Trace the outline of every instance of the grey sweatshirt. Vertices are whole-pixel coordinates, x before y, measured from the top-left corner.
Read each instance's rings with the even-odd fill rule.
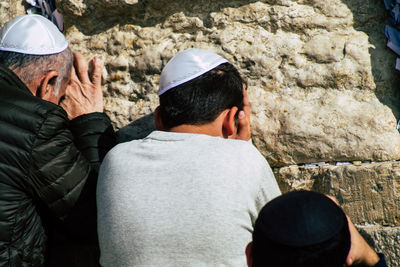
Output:
[[[268,163],[251,143],[237,140],[231,140],[199,134],[191,134],[155,131],[144,139],[124,143],[117,146],[108,153],[101,167],[97,190],[98,218],[98,229],[101,254],[101,265],[105,267],[144,266],[246,266],[245,247],[250,242],[254,223],[259,211],[266,202],[281,194]]]

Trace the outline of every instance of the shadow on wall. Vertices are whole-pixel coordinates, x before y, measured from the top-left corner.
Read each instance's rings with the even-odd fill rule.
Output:
[[[193,4],[192,0],[178,0],[174,1],[166,0],[143,0],[131,1],[127,0],[121,1],[95,0],[82,0],[73,2],[70,0],[66,1],[57,0],[57,9],[62,13],[67,15],[66,26],[74,24],[81,32],[87,35],[91,35],[103,32],[117,25],[137,25],[143,27],[148,27],[163,23],[165,19],[175,13],[182,12],[187,16],[199,17],[207,28],[210,23],[210,13],[219,11],[224,8],[230,7],[234,8],[256,2],[258,0],[222,0],[216,1],[200,0],[195,3],[203,8],[199,9],[192,9]],[[267,2],[277,2],[274,0]],[[125,13],[125,17],[120,15]]]
[[[395,70],[396,55],[388,48],[386,46],[387,40],[384,33],[385,25],[389,24],[388,15],[384,5],[383,0],[342,0],[343,3],[346,4],[353,14],[354,20],[354,28],[365,33],[369,36],[369,41],[374,47],[369,50],[371,57],[372,72],[376,86],[375,94],[381,103],[389,107],[392,111],[395,117],[399,120],[400,114],[400,92],[399,88],[400,78],[400,72]]]

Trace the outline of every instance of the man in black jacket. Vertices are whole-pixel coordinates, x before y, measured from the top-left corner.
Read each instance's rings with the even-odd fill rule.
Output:
[[[44,266],[47,243],[53,248],[61,242],[92,243],[96,243],[96,223],[95,190],[98,168],[105,154],[115,143],[115,136],[109,119],[103,112],[103,103],[101,85],[101,75],[102,63],[95,57],[92,62],[94,70],[89,78],[88,66],[81,54],[72,54],[64,37],[53,24],[42,16],[34,15],[24,15],[9,21],[0,31],[0,266]]]

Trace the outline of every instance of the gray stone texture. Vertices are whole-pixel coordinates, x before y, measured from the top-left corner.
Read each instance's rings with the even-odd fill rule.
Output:
[[[357,227],[360,232],[372,247],[373,247],[378,251],[384,251],[387,261],[389,267],[395,266],[399,266],[400,244],[400,227],[389,227],[377,225],[358,225]]]
[[[266,0],[262,1],[248,0],[191,1],[187,0],[168,1],[164,0],[56,0],[58,8],[65,16],[66,35],[74,51],[79,51],[89,58],[98,55],[105,63],[103,74],[105,109],[119,132],[119,141],[141,137],[154,126],[152,112],[158,104],[157,90],[161,71],[169,59],[179,51],[192,47],[208,49],[219,53],[238,67],[248,83],[249,98],[252,104],[253,141],[272,166],[283,192],[297,189],[311,189],[334,195],[366,236],[373,240],[376,248],[387,253],[392,266],[399,266],[400,185],[400,137],[395,125],[400,114],[399,73],[394,70],[395,56],[386,46],[383,26],[388,23],[383,0]],[[24,12],[23,1],[3,0],[0,4],[0,26],[11,17]],[[328,162],[328,166],[304,167],[303,163]],[[333,164],[347,160],[354,164],[338,166]],[[360,164],[360,161],[373,161],[377,163]]]
[[[393,88],[395,74],[393,69],[394,57],[385,47],[385,39],[382,32],[385,12],[383,5],[372,1],[351,1],[343,2],[339,0],[319,1],[112,1],[88,1],[58,1],[59,8],[65,15],[67,27],[67,36],[73,48],[91,56],[97,54],[107,63],[104,73],[106,108],[116,127],[120,128],[142,116],[149,114],[158,104],[156,93],[161,69],[171,57],[179,51],[191,47],[207,48],[221,54],[235,64],[247,79],[249,86],[248,90],[253,109],[252,115],[254,142],[274,167],[320,161],[370,160],[381,161],[394,160],[400,158],[400,137],[395,127],[397,110],[392,96],[397,92]],[[370,50],[378,46],[382,49],[372,58]],[[370,43],[367,33],[376,36],[377,44]],[[379,90],[374,80],[379,75]],[[375,25],[380,22],[380,28]]]
[[[391,162],[367,163],[355,162],[352,164],[337,166],[329,164],[313,167],[308,167],[293,165],[274,169],[274,173],[283,192],[295,190],[312,190],[334,196],[361,232],[362,234],[375,249],[386,254],[390,266],[399,266],[400,246],[400,211],[399,207],[400,201],[400,162],[396,161]]]
[[[354,223],[361,224],[371,223],[389,226],[400,226],[400,183],[400,162],[394,161],[395,162],[369,163],[357,165],[352,164],[339,166],[327,165],[312,167],[296,166],[296,165],[274,169],[275,177],[278,179],[280,188],[284,192],[303,189],[317,191],[334,196],[339,202],[345,211],[352,219]]]
[[[22,1],[17,1],[8,0],[4,1],[0,1],[0,27],[6,22],[14,17],[25,13],[25,9],[24,4]]]

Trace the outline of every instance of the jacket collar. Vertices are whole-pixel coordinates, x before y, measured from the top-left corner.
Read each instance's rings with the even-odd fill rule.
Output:
[[[28,92],[31,94],[32,94],[30,90],[27,87],[19,78],[13,71],[3,65],[0,64],[0,81],[5,83],[9,85],[17,88],[21,90],[21,91]]]

